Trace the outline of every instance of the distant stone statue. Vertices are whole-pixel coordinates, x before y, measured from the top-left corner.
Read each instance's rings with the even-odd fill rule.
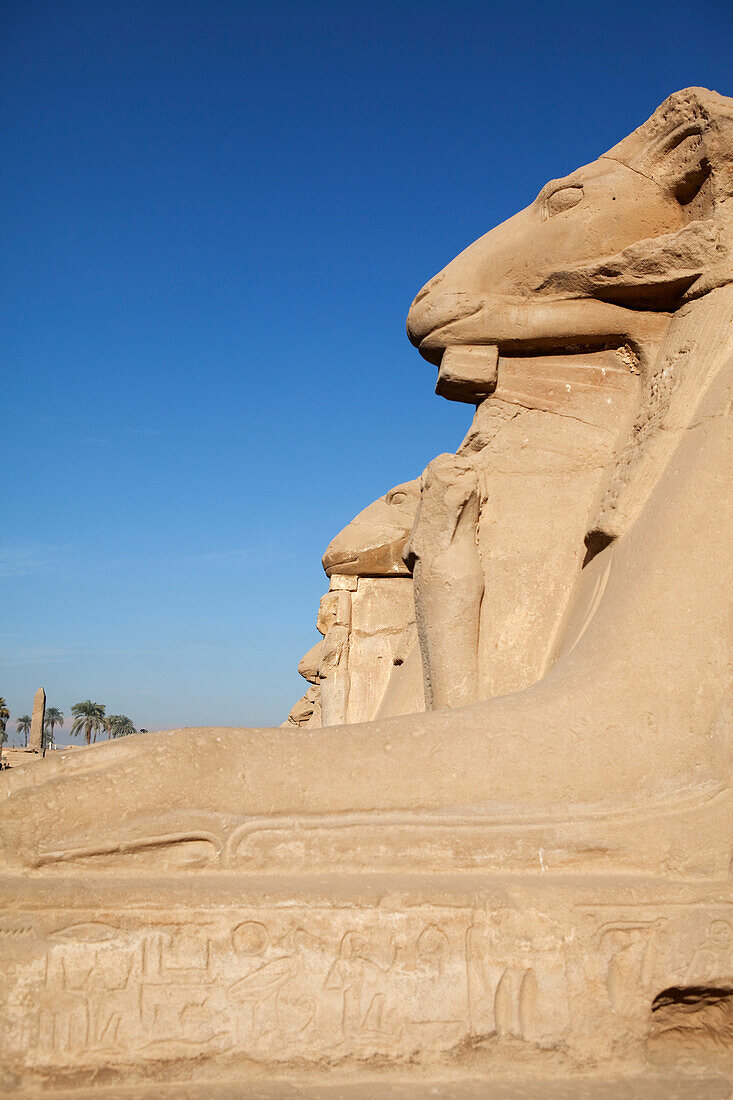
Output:
[[[322,561],[331,588],[321,601],[316,627],[325,636],[300,661],[298,671],[312,685],[291,711],[287,724],[312,728],[348,722],[365,722],[377,717],[416,712],[425,709],[416,629],[412,577],[403,557],[420,498],[420,483],[416,480],[397,485],[357,515],[328,545]]]
[[[373,503],[333,540],[323,559],[330,586],[318,610],[320,641],[300,662],[310,690],[281,728],[176,730],[77,750],[0,777],[1,862],[15,898],[3,926],[18,941],[4,991],[12,1069],[17,1079],[40,1066],[99,1068],[111,1051],[137,1074],[161,1073],[161,1059],[199,1060],[208,1075],[219,1052],[233,1065],[328,1067],[399,1064],[404,1077],[470,1072],[486,1081],[530,1062],[573,1073],[624,1060],[637,1073],[656,1041],[688,1045],[729,1042],[733,1009],[730,911],[733,858],[733,751],[728,682],[731,519],[730,478],[733,351],[733,100],[696,87],[671,95],[642,126],[593,163],[545,186],[533,204],[463,251],[417,295],[408,315],[408,336],[437,371],[437,392],[475,406],[474,420],[457,452],[432,458],[422,476]],[[73,883],[94,879],[86,909]],[[233,928],[254,944],[231,954]]]
[[[37,753],[41,753],[43,749],[43,736],[45,717],[46,694],[43,688],[39,688],[35,695],[32,713],[28,746],[28,750]]]

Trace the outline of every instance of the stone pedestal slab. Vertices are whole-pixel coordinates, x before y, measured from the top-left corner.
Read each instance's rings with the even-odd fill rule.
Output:
[[[589,1074],[651,1074],[657,1059],[702,1052],[724,1054],[733,1005],[733,901],[730,884],[623,877],[485,875],[264,877],[195,873],[162,879],[79,880],[72,877],[3,880],[0,925],[2,1003],[0,1038],[6,1092],[83,1089],[102,1078],[111,1086],[161,1082],[213,1083],[286,1081],[295,1067],[299,1087],[328,1071],[329,1086],[369,1078],[414,1089],[427,1077],[446,1079],[446,1095],[461,1096],[462,1080],[579,1080]]]

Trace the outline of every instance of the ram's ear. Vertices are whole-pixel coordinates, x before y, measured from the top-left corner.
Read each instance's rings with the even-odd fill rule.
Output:
[[[672,94],[645,123],[606,154],[653,180],[684,208],[687,226],[675,233],[639,242],[620,253],[571,271],[552,273],[546,284],[582,287],[584,294],[627,306],[657,310],[676,310],[681,304],[733,280],[733,228],[733,100],[702,88],[689,88]]]
[[[645,123],[611,150],[608,155],[653,179],[666,191],[684,206],[690,207],[691,219],[710,217],[715,206],[725,194],[731,194],[726,181],[733,155],[733,101],[702,88],[689,88],[669,96]]]
[[[687,206],[701,193],[712,172],[710,144],[705,119],[690,119],[662,138],[649,149],[648,166],[651,175],[683,205]],[[706,215],[712,213],[712,196],[708,195]]]

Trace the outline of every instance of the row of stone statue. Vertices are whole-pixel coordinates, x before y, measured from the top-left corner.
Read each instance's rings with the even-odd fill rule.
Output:
[[[646,123],[590,165],[545,185],[533,204],[465,249],[418,293],[408,315],[408,335],[426,360],[438,367],[437,394],[476,406],[470,431],[456,453],[435,457],[418,480],[398,485],[356,517],[330,544],[323,560],[331,589],[321,602],[317,625],[324,639],[302,659],[299,670],[312,685],[288,717],[288,725],[327,726],[461,706],[515,693],[543,679],[560,655],[567,656],[603,598],[600,562],[580,581],[592,558],[633,530],[709,385],[729,356],[732,265],[733,111],[731,100],[702,89],[689,89],[671,96]]]
[[[485,376],[494,375],[489,395],[478,401],[471,428],[456,454],[439,455],[419,478],[396,486],[356,516],[329,544],[322,562],[331,585],[320,604],[316,626],[323,637],[301,660],[298,670],[311,686],[289,714],[288,725],[318,727],[458,706],[517,691],[540,679],[552,661],[557,634],[577,575],[596,547],[587,535],[590,513],[616,445],[638,399],[639,371],[627,349],[590,352],[561,361],[559,356],[491,360],[491,349],[472,349],[474,369],[485,359]],[[466,399],[477,392],[466,382]]]

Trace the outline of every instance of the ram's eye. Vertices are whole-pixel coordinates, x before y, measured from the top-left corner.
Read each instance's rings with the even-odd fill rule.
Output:
[[[552,193],[546,200],[547,216],[551,217],[557,214],[562,213],[574,207],[580,203],[584,194],[582,186],[573,185],[560,188]]]
[[[405,493],[400,491],[392,495],[388,496],[387,501],[388,504],[396,505],[400,505],[404,503],[408,499]]]

